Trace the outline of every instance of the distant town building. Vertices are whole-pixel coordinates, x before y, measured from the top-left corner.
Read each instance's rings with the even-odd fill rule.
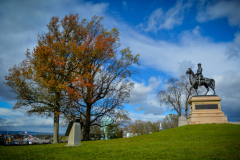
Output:
[[[126,136],[127,134],[126,138],[133,137],[134,136],[138,136],[138,133],[133,134],[135,133],[127,133]]]
[[[161,124],[160,122],[159,131],[163,130],[161,126]]]
[[[114,128],[112,131],[111,130],[109,134],[107,131],[107,125],[112,124],[114,124],[114,120],[110,117],[108,116],[106,116],[102,118],[101,121],[101,127],[102,125],[101,129],[102,133],[105,133],[101,135],[101,140],[108,139],[110,139],[110,135],[114,133]]]

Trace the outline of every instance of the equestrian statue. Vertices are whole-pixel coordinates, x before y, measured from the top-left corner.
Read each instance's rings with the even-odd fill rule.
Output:
[[[190,88],[190,92],[192,88],[194,88],[198,96],[197,88],[198,90],[198,86],[200,86],[204,85],[207,90],[207,92],[205,94],[206,96],[209,90],[209,86],[213,91],[214,93],[213,95],[217,94],[215,92],[215,81],[214,79],[206,78],[203,77],[202,72],[203,70],[201,66],[201,63],[198,63],[198,69],[196,74],[194,74],[194,73],[191,69],[191,68],[188,69],[186,73],[187,74],[189,74],[189,78],[191,86]]]

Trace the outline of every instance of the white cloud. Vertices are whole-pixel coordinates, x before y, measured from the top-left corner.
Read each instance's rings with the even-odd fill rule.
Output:
[[[222,98],[221,105],[222,110],[228,117],[228,120],[233,121],[239,121],[240,119],[239,114],[240,116],[240,99],[239,101],[240,93],[240,83],[239,85],[240,79],[240,74],[239,72],[235,72],[229,71],[223,74],[214,76],[214,78],[216,82],[216,92],[219,97]],[[230,114],[231,116],[230,118],[229,116]]]
[[[161,115],[166,112],[161,108],[160,107],[156,107],[152,106],[154,107],[149,107],[144,111],[144,115],[149,114],[157,115]]]
[[[123,9],[126,11],[128,11],[128,6],[126,1],[123,1]]]
[[[236,33],[235,36],[235,37],[234,41],[227,46],[225,54],[227,55],[229,60],[231,59],[234,60],[239,60],[240,56],[240,33]]]
[[[156,41],[150,38],[133,31],[129,32],[122,30],[122,34],[121,38],[124,46],[131,46],[132,53],[140,54],[140,63],[141,65],[153,68],[157,70],[160,70],[170,74],[173,76],[178,76],[179,67],[180,63],[189,61],[196,66],[198,63],[202,63],[203,71],[203,76],[211,78],[213,75],[223,73],[229,70],[236,71],[240,72],[240,65],[238,61],[229,61],[225,53],[228,43],[219,42],[217,43],[213,41],[207,37],[202,36],[200,27],[196,26],[194,29],[187,31],[182,32],[179,36],[179,43],[173,43],[160,40]],[[193,68],[194,72],[198,69],[197,68]]]
[[[183,22],[185,10],[191,7],[193,2],[189,1],[185,3],[184,5],[182,0],[179,0],[174,7],[170,8],[165,14],[161,8],[159,8],[153,11],[149,17],[147,19],[147,23],[145,28],[145,24],[140,24],[140,26],[144,28],[145,31],[151,31],[156,32],[161,29],[171,29],[182,24]]]
[[[197,64],[202,63],[203,72],[203,76],[207,78],[213,78],[217,76],[223,75],[228,72],[233,72],[240,73],[240,66],[239,59],[229,59],[226,53],[229,44],[233,44],[236,46],[239,42],[239,37],[237,32],[235,38],[232,42],[215,42],[208,37],[203,36],[204,30],[198,26],[195,27],[191,30],[182,31],[176,39],[177,43],[170,42],[161,40],[155,40],[150,37],[141,34],[134,29],[124,23],[120,23],[110,18],[106,24],[107,28],[111,28],[116,26],[119,29],[122,46],[121,49],[129,46],[133,54],[140,54],[140,63],[143,68],[159,70],[171,76],[176,77],[186,73],[187,69],[190,68],[195,72],[197,71]],[[140,83],[135,83],[135,90],[131,93],[132,97],[129,105],[140,107],[148,107],[153,106],[158,107],[159,105],[156,99],[156,95],[149,96],[154,93],[149,86],[144,82]],[[218,95],[219,81],[216,81],[216,91]],[[239,102],[239,98],[234,98],[234,103]],[[205,88],[202,88],[203,92],[205,93]],[[155,100],[148,100],[151,98]],[[211,94],[212,90],[208,93]],[[136,108],[137,111],[140,108]],[[154,105],[151,104],[154,102]]]
[[[224,97],[224,99],[225,99],[229,98],[227,99],[231,100],[231,98],[239,98],[240,96],[240,84],[239,86],[240,80],[240,74],[239,72],[235,72],[229,71],[221,75],[217,75],[213,77],[218,85],[218,88],[215,90],[218,92],[219,96]],[[238,101],[239,106],[240,105],[240,101]]]
[[[135,108],[134,107],[134,111],[144,111],[144,114],[150,114],[159,115],[164,113],[165,112],[161,107],[160,109],[159,104],[157,100],[156,94],[160,84],[161,84],[162,80],[158,77],[158,80],[156,77],[152,77],[149,79],[148,86],[147,83],[146,85],[144,81],[141,83],[134,82],[134,88],[131,92],[130,94],[131,96],[130,102],[129,104],[133,106],[139,105],[141,105]]]
[[[187,69],[192,67],[193,71],[196,72],[198,63],[202,63],[203,72],[203,76],[207,78],[213,78],[216,76],[222,76],[226,73],[231,72],[240,73],[240,66],[239,59],[229,59],[226,52],[230,44],[234,44],[236,47],[239,42],[239,37],[237,32],[235,38],[232,43],[226,42],[214,42],[208,37],[202,36],[202,29],[198,26],[197,26],[191,30],[184,31],[179,35],[178,39],[178,43],[173,43],[165,41],[159,40],[154,40],[146,36],[142,35],[135,31],[128,28],[124,29],[125,25],[120,26],[121,39],[124,47],[131,46],[132,54],[140,54],[140,64],[148,69],[153,68],[164,72],[172,76],[177,77],[182,74],[185,74]],[[145,106],[152,103],[145,103],[146,101],[143,102],[142,99],[146,99],[147,96],[139,95],[136,94],[134,102],[137,102],[138,99],[142,104],[138,106]],[[146,94],[150,95],[147,89],[145,84],[140,85],[141,83],[135,86],[141,88]],[[232,102],[235,103],[239,103],[239,98],[233,97]],[[216,91],[218,95],[218,89],[220,86],[219,81],[216,81]],[[228,97],[228,93],[224,92],[222,94]],[[230,112],[227,114],[233,116],[234,112]],[[227,84],[226,83],[226,79],[223,79],[223,83]],[[240,93],[240,91],[236,90],[237,94]],[[203,92],[207,91],[203,87]],[[234,88],[234,86],[230,86],[229,88]],[[222,103],[228,106],[230,104]],[[212,90],[208,93],[211,94]],[[132,104],[136,105],[137,103]],[[157,96],[153,96],[154,98]],[[234,107],[238,107],[234,105]]]
[[[140,106],[135,108],[134,107],[134,111],[141,111],[146,110],[146,107],[144,106]]]
[[[143,102],[147,102],[149,100],[148,95],[157,90],[154,89],[158,88],[158,87],[162,81],[161,81],[159,77],[158,79],[155,77],[151,77],[149,80],[149,85],[146,85],[144,81],[141,83],[134,82],[134,88],[131,92],[130,95],[131,93],[130,105],[136,105],[143,104]]]
[[[0,108],[0,112],[1,110],[0,115],[1,116],[23,116],[24,114],[25,113],[15,111],[11,109],[5,108]]]
[[[0,6],[1,19],[0,20],[1,25],[0,28],[1,38],[0,36],[1,47],[0,49],[1,53],[0,58],[4,60],[2,61],[9,66],[13,66],[15,64],[21,62],[25,57],[26,45],[31,51],[36,44],[38,33],[48,30],[46,26],[49,22],[52,16],[58,16],[61,20],[65,15],[69,15],[71,13],[75,14],[78,13],[80,18],[85,18],[89,21],[94,15],[103,16],[108,6],[108,3],[101,3],[93,4],[93,3],[74,0],[70,2],[63,0],[55,0],[46,2],[42,1],[29,1],[26,0],[22,1],[4,1]],[[51,9],[46,12],[46,8],[48,8],[51,7]],[[76,5],[77,2],[80,5]],[[12,58],[14,56],[17,58]]]
[[[189,68],[193,68],[197,65],[195,64],[190,61],[188,61],[184,60],[184,61],[178,63],[179,65],[178,72],[181,76],[182,75],[186,74],[186,72],[188,69]]]
[[[199,11],[197,15],[197,20],[200,22],[204,22],[220,18],[227,18],[229,22],[230,25],[235,26],[240,26],[240,16],[239,12],[240,8],[240,1],[236,0],[231,0],[233,1],[219,1],[211,5],[212,4],[208,4],[207,7],[205,7],[201,6]],[[204,4],[203,2],[202,5]]]
[[[132,120],[133,121],[137,120],[150,121],[155,122],[164,118],[165,118],[165,115],[159,115],[149,114],[139,113],[141,114],[137,113],[129,112],[130,113],[129,116]]]
[[[68,9],[69,9],[68,12],[73,9],[73,13],[78,13],[80,18],[83,18],[89,20],[94,16],[96,15],[99,16],[105,16],[105,12],[108,8],[109,3],[98,3],[94,4],[90,2],[83,2],[79,5],[77,5],[75,4],[79,2],[76,0],[75,1],[74,3],[70,1],[67,3],[70,5]],[[62,16],[69,15],[69,13],[65,12],[61,14],[64,15]],[[71,11],[70,13],[72,13]]]
[[[7,108],[1,108],[0,106],[0,122],[1,130],[10,131],[17,131],[22,130],[38,132],[46,132],[53,133],[53,119],[54,118],[50,117],[46,119],[45,117],[40,117],[35,115],[29,116],[21,110],[15,110]],[[66,127],[61,127],[60,125],[60,133],[65,133],[66,129]]]

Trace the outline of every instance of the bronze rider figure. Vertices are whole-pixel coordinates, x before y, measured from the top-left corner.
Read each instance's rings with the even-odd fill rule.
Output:
[[[199,87],[201,84],[201,80],[204,80],[204,78],[202,74],[203,68],[202,70],[201,63],[198,63],[198,69],[196,74],[197,76],[198,81],[199,79]]]

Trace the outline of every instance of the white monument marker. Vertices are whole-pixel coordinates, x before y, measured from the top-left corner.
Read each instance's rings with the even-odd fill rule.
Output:
[[[66,133],[70,131],[68,140],[68,144],[65,146],[76,146],[81,145],[81,124],[78,122],[70,122]],[[70,128],[71,126],[71,130]]]

